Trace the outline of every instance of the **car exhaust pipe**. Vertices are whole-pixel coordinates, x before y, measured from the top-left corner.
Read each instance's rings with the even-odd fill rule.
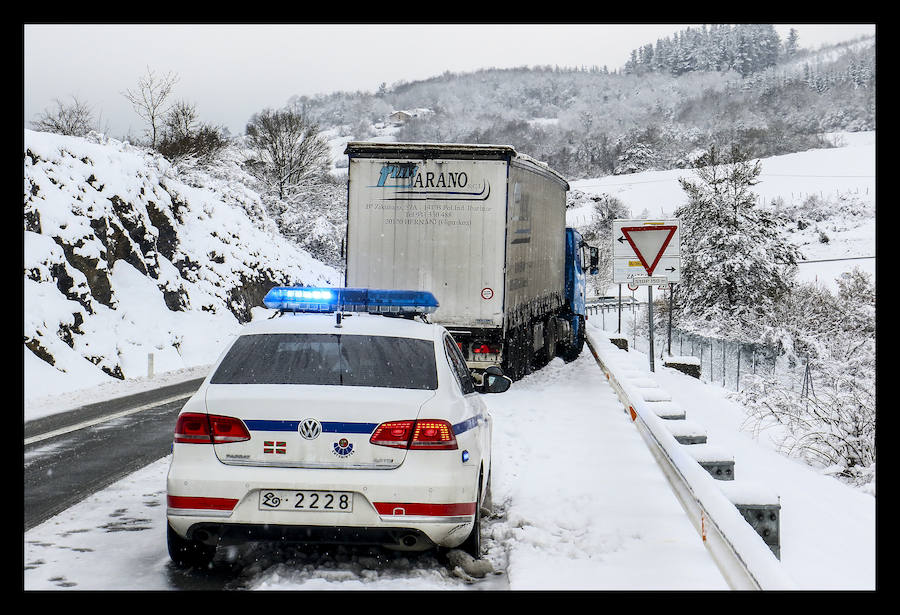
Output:
[[[418,540],[415,536],[410,534],[405,536],[401,540],[401,542],[405,547],[410,548],[414,547],[417,544]]]

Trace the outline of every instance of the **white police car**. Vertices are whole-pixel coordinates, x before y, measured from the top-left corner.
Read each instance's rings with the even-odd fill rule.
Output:
[[[479,393],[506,391],[511,381],[494,368],[485,374],[482,385],[476,385],[452,336],[442,327],[426,320],[438,305],[432,293],[368,289],[276,287],[266,296],[265,305],[280,311],[270,319],[249,324],[222,355],[195,395],[186,404],[178,417],[167,484],[168,547],[172,560],[183,567],[211,562],[217,545],[254,540],[373,544],[401,550],[460,547],[479,557],[481,505],[490,506],[491,416]]]

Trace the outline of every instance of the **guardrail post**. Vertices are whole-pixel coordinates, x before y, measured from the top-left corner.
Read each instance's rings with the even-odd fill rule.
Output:
[[[736,504],[739,512],[760,536],[776,557],[780,560],[780,504],[757,505],[753,504],[748,505]]]
[[[699,465],[711,475],[714,479],[725,481],[730,481],[734,480],[734,458],[720,450],[707,444],[698,444],[692,446],[686,447],[686,451],[697,461]]]
[[[148,358],[147,377],[152,378],[154,374],[154,353],[150,352],[152,353],[148,353]]]

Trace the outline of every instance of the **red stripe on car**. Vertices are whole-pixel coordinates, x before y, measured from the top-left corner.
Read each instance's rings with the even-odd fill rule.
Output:
[[[201,509],[230,511],[233,510],[238,502],[238,499],[203,497],[175,496],[167,495],[169,508],[186,509]]]
[[[377,511],[381,515],[407,515],[430,516],[447,516],[474,515],[476,510],[474,502],[470,503],[456,503],[444,504],[422,503],[403,503],[375,502],[374,505]]]

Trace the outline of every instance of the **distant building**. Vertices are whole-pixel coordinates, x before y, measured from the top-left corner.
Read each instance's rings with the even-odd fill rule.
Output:
[[[432,114],[432,110],[425,108],[418,108],[413,110],[401,110],[395,111],[388,116],[388,121],[394,126],[401,126],[409,120],[413,118],[417,118]]]
[[[410,113],[400,110],[402,111],[396,111],[392,113],[388,116],[388,120],[395,126],[399,126],[403,124],[414,116]]]

